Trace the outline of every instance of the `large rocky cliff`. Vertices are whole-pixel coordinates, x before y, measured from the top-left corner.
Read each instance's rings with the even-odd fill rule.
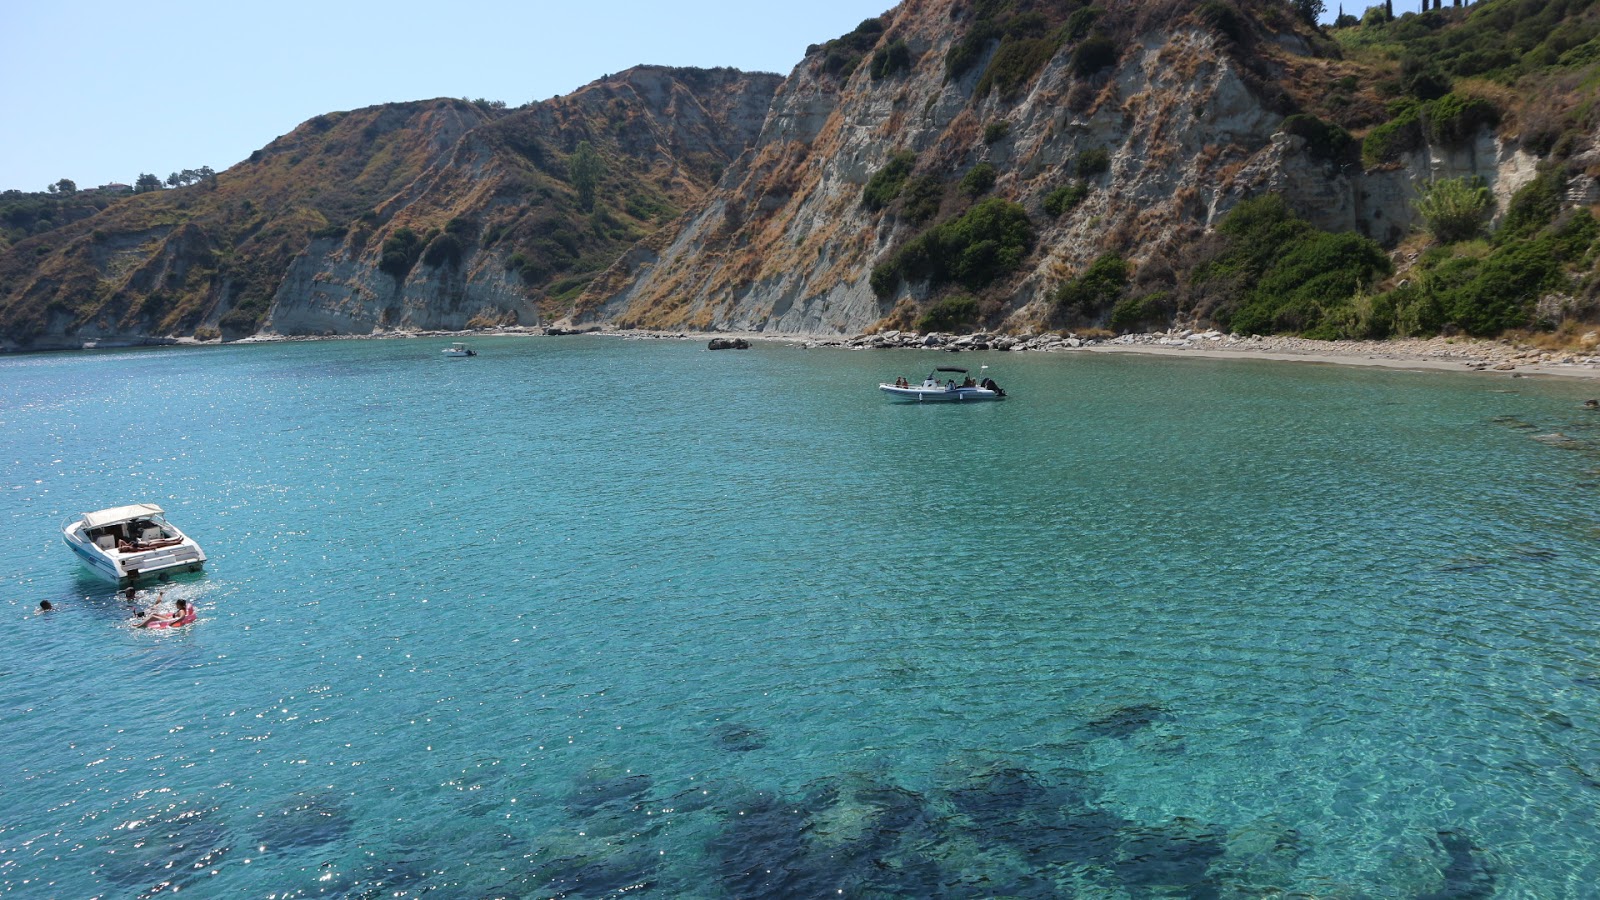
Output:
[[[1448,146],[1427,144],[1375,170],[1317,157],[1302,138],[1281,132],[1287,114],[1320,107],[1314,90],[1348,76],[1370,81],[1362,67],[1339,60],[1336,49],[1292,16],[1262,18],[1243,40],[1227,35],[1186,3],[1107,4],[1092,28],[1110,36],[1115,55],[1100,69],[1079,62],[1088,30],[1060,41],[1029,77],[1005,86],[991,75],[1005,64],[1006,42],[998,37],[979,43],[981,56],[958,75],[948,62],[969,40],[986,4],[957,0],[908,0],[880,19],[867,46],[877,53],[902,41],[909,64],[889,73],[863,62],[843,74],[831,66],[837,47],[815,47],[778,91],[758,141],[692,219],[630,252],[578,301],[578,318],[633,326],[845,334],[886,323],[902,326],[937,293],[926,282],[908,281],[882,296],[869,284],[873,268],[926,225],[895,205],[877,209],[862,201],[869,180],[905,151],[916,154],[910,178],[937,185],[940,215],[952,215],[971,202],[959,189],[963,176],[984,165],[994,167],[993,194],[1021,203],[1039,230],[1032,251],[1012,276],[985,291],[986,324],[1016,331],[1048,322],[1050,290],[1104,251],[1120,251],[1138,268],[1170,271],[1185,248],[1243,197],[1279,191],[1299,213],[1326,230],[1356,230],[1392,247],[1416,221],[1416,186],[1434,179],[1478,175],[1504,200],[1534,175],[1534,160],[1488,127]],[[1087,196],[1059,217],[1046,208],[1049,195],[1078,178],[1078,161],[1105,152],[1105,166],[1082,177]],[[1040,30],[1067,28],[1082,4],[1035,4],[1054,15]],[[1376,116],[1374,99],[1356,96],[1347,117]]]
[[[456,329],[479,325],[538,324],[566,314],[577,291],[628,247],[694,205],[758,133],[779,76],[642,66],[603,79],[566,96],[512,110],[449,98],[320,115],[252,155],[250,160],[197,185],[131,196],[92,216],[17,243],[0,255],[0,339],[7,349],[81,346],[88,342],[135,342],[157,336],[239,337],[250,334],[364,334],[379,330]],[[592,161],[587,192],[575,185],[570,163],[581,146]]]
[[[605,323],[626,327],[845,334],[932,324],[1016,331],[1169,325],[1174,318],[1226,324],[1249,293],[1253,328],[1375,337],[1435,332],[1458,324],[1478,333],[1600,311],[1586,207],[1600,195],[1593,80],[1600,68],[1600,5],[1577,1],[1530,5],[1509,0],[1390,18],[1378,7],[1332,31],[1309,26],[1282,0],[908,0],[850,33],[811,48],[789,76],[643,66],[599,80],[572,94],[513,110],[450,98],[321,115],[258,151],[248,162],[188,187],[61,209],[61,224],[0,247],[0,343],[7,350],[152,339],[343,333]],[[1293,236],[1301,226],[1362,236],[1328,261],[1351,267],[1276,310],[1272,298],[1324,273],[1315,247],[1301,255],[1298,271],[1263,278],[1272,254],[1219,238],[1231,213],[1255,198],[1283,197]],[[1437,184],[1482,185],[1489,225],[1512,213],[1525,246],[1462,244],[1461,234],[1425,253],[1419,193]],[[1138,301],[1119,326],[1114,304]]]

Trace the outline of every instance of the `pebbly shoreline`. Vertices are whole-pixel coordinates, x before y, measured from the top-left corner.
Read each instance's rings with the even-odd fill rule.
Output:
[[[397,339],[591,335],[634,340],[710,341],[715,339],[861,350],[891,349],[954,352],[962,351],[1137,353],[1223,359],[1251,358],[1268,360],[1429,370],[1474,371],[1518,377],[1533,375],[1600,379],[1600,334],[1594,334],[1588,351],[1553,351],[1497,340],[1456,337],[1407,338],[1378,341],[1323,341],[1294,337],[1226,334],[1216,331],[1179,330],[1098,338],[1052,332],[1019,335],[888,332],[852,336],[753,332],[666,332],[604,328],[516,327],[455,331],[396,331],[357,335],[296,336],[260,334],[229,343],[242,344],[337,340],[393,340]],[[90,342],[80,349],[138,346],[216,346],[218,342],[201,342],[188,338]]]

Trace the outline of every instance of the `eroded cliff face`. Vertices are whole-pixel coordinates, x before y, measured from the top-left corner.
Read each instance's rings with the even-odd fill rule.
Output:
[[[566,315],[577,292],[630,246],[700,201],[724,169],[756,138],[780,77],[769,74],[643,66],[608,77],[566,96],[508,111],[450,98],[321,115],[204,184],[136,196],[0,254],[0,339],[7,349],[39,349],[179,336],[326,335],[540,323]],[[589,190],[579,191],[569,165],[580,146],[595,160]]]
[[[516,112],[456,141],[448,156],[378,209],[386,225],[370,232],[354,229],[340,241],[312,241],[291,265],[262,330],[281,334],[338,333],[541,324],[565,312],[564,301],[552,295],[562,276],[588,277],[660,223],[630,204],[639,185],[649,186],[649,210],[697,204],[714,179],[756,136],[778,78],[726,70],[709,71],[638,67],[591,85],[566,98]],[[460,244],[459,254],[424,255],[402,276],[382,264],[391,240],[403,228],[421,236],[451,234]],[[604,158],[607,171],[591,209],[574,208],[564,162],[585,141]],[[571,240],[536,277],[526,277],[527,264],[516,263],[544,236],[558,231]]]
[[[1170,267],[1186,246],[1242,199],[1266,191],[1280,191],[1299,213],[1326,230],[1353,230],[1391,244],[1413,224],[1416,186],[1429,178],[1478,175],[1503,199],[1533,176],[1533,161],[1485,131],[1464,147],[1427,147],[1386,169],[1369,173],[1317,159],[1300,138],[1279,133],[1289,103],[1276,85],[1324,84],[1352,68],[1316,54],[1290,23],[1240,49],[1180,4],[1108,13],[1122,37],[1111,65],[1086,73],[1074,54],[1081,42],[1066,41],[1012,94],[979,80],[1000,42],[989,41],[980,60],[959,77],[948,77],[946,58],[974,24],[972,5],[958,0],[908,0],[883,17],[878,50],[903,41],[912,63],[884,77],[864,61],[843,79],[831,74],[821,48],[807,57],[778,90],[757,143],[723,179],[704,205],[677,228],[636,247],[578,299],[577,319],[627,326],[834,334],[909,324],[909,314],[931,299],[928,284],[909,282],[880,298],[870,287],[871,270],[930,222],[862,204],[863,187],[899,151],[916,153],[913,177],[930,176],[943,185],[939,217],[949,217],[971,202],[956,187],[963,174],[986,162],[998,173],[991,193],[1023,204],[1038,236],[1024,266],[985,294],[1000,328],[1023,330],[1045,324],[1050,290],[1102,252],[1117,250],[1138,267]],[[1087,198],[1059,217],[1044,208],[1050,193],[1074,181],[1076,160],[1103,149],[1110,165],[1086,177]]]

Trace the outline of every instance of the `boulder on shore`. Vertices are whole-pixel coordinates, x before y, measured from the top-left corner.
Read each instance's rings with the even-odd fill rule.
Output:
[[[719,338],[712,338],[708,344],[708,349],[713,350],[724,350],[731,349],[742,350],[749,349],[750,345],[747,340],[740,338]]]

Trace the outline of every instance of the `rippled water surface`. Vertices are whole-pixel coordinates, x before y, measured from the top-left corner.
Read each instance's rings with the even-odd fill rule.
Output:
[[[449,362],[429,339],[0,357],[0,678],[4,813],[0,815],[0,893],[21,897],[132,897],[189,887],[204,896],[763,896],[1586,897],[1600,884],[1600,552],[1600,415],[1580,408],[1600,384],[1467,375],[1107,355],[852,353],[777,346],[711,354],[698,343],[509,338],[477,340],[478,358]],[[80,511],[139,501],[159,502],[211,555],[207,571],[167,587],[202,609],[194,627],[152,634],[128,627],[130,608],[74,561],[57,529]],[[1012,399],[966,407],[891,405],[872,385],[951,362],[990,368]]]

